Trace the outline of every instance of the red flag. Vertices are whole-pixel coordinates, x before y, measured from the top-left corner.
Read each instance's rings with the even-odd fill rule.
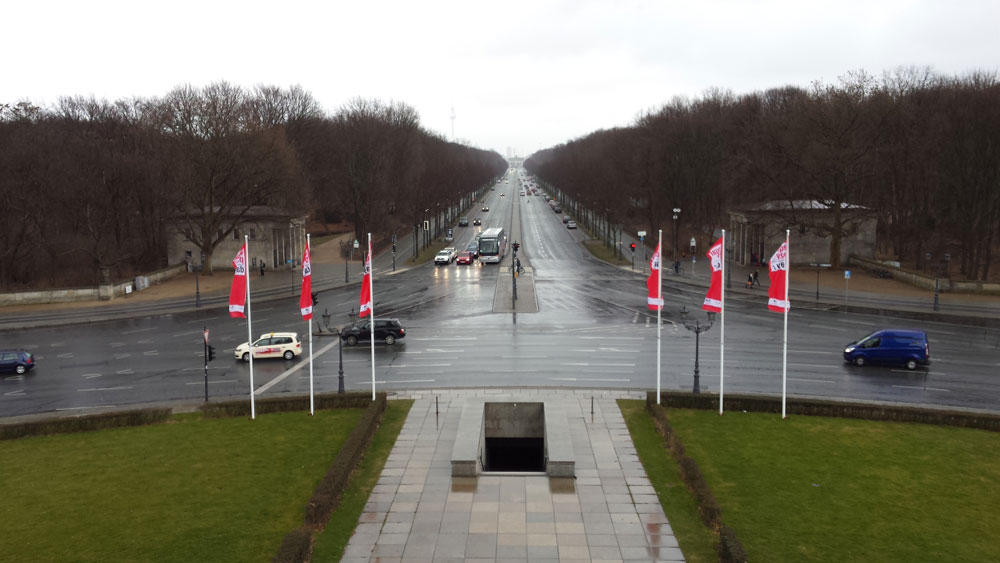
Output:
[[[723,259],[723,240],[721,236],[706,254],[710,261],[711,275],[711,280],[709,289],[703,304],[703,310],[712,311],[718,313],[722,312],[723,303],[722,300],[722,281]]]
[[[769,273],[770,285],[768,293],[769,298],[768,305],[769,310],[780,313],[786,313],[790,307],[790,303],[786,299],[786,290],[788,267],[788,242],[784,241],[779,247],[769,261]]]
[[[234,276],[231,288],[229,303],[229,308],[230,316],[234,318],[245,318],[244,310],[245,310],[247,274],[246,265],[246,242],[239,251],[233,261],[234,271]]]
[[[661,249],[659,243],[649,262],[650,266],[651,272],[647,280],[648,297],[647,302],[649,309],[655,311],[662,308],[663,302],[659,295],[660,291],[661,257]]]
[[[303,318],[307,320],[313,318],[313,305],[311,287],[311,262],[309,244],[307,240],[302,262],[303,266],[303,277],[300,296],[300,308]]]
[[[368,248],[368,252],[365,261],[365,267],[362,284],[359,315],[359,318],[363,318],[373,314],[373,309],[371,285],[371,244],[369,239]]]

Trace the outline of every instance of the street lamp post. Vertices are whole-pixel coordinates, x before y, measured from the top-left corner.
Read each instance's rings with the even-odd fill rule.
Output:
[[[672,214],[673,224],[673,246],[672,253],[675,260],[676,260],[677,233],[677,221],[682,208],[672,208],[673,216]]]
[[[710,329],[714,325],[715,312],[707,312],[708,321],[707,324],[701,324],[701,320],[689,318],[686,306],[682,306],[680,313],[681,320],[686,329],[696,334],[696,351],[694,371],[693,393],[697,394],[700,393],[700,374],[699,370],[700,334]]]

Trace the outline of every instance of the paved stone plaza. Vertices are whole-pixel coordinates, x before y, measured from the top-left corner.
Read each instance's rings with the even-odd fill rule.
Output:
[[[416,400],[345,552],[343,561],[524,561],[684,561],[683,555],[640,463],[624,421],[615,401],[620,398],[645,399],[645,391],[514,389],[469,389],[465,390],[416,391],[395,396]],[[499,402],[511,401],[556,403],[566,411],[576,462],[576,478],[550,478],[543,475],[486,474],[475,477],[451,477],[451,458],[464,400],[480,397]]]

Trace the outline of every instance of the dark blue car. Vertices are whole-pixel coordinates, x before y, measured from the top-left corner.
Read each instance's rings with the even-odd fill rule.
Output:
[[[914,370],[919,365],[927,365],[931,363],[928,340],[925,331],[897,329],[887,329],[874,332],[855,342],[848,344],[844,350],[844,360],[860,367],[870,364],[905,365],[907,369]]]
[[[35,365],[35,361],[33,355],[29,352],[22,350],[4,350],[0,352],[0,372],[13,372],[19,374],[23,374],[31,370]]]

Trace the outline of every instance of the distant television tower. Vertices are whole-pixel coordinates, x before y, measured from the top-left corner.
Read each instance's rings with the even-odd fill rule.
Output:
[[[455,142],[455,132],[454,125],[456,116],[454,111],[454,107],[452,105],[451,109],[451,113],[450,117],[451,121],[451,126],[452,142]]]

